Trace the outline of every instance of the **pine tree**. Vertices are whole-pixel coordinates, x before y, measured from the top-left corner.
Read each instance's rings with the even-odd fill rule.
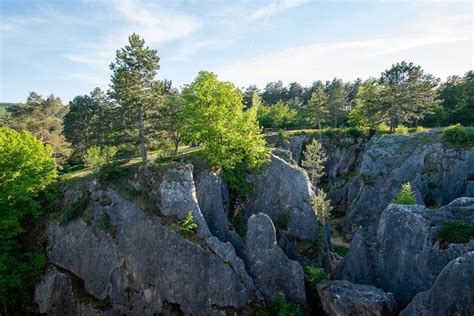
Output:
[[[312,143],[308,144],[304,152],[304,158],[302,162],[302,166],[306,168],[310,177],[312,183],[315,187],[319,182],[320,178],[324,176],[324,164],[326,160],[326,156],[322,148],[321,144],[317,141],[313,139]]]

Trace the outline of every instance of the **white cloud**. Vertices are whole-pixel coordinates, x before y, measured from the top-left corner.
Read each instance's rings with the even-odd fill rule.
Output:
[[[309,0],[273,0],[271,3],[256,10],[251,14],[250,13],[250,18],[253,19],[265,18],[264,22],[266,22],[272,14],[276,14],[289,9],[297,7],[303,4]]]
[[[436,26],[421,19],[412,29],[411,36],[405,37],[395,37],[384,39],[366,39],[349,41],[318,43],[309,44],[260,55],[252,58],[239,60],[215,69],[222,79],[229,80],[240,86],[246,86],[250,84],[256,84],[261,87],[270,81],[281,80],[287,83],[294,81],[304,84],[308,84],[317,79],[326,80],[337,77],[347,80],[353,80],[359,77],[365,78],[378,75],[393,63],[404,60],[417,62],[421,61],[428,71],[440,76],[444,77],[457,71],[466,71],[472,68],[472,50],[465,49],[473,43],[471,22],[473,17],[463,15],[437,20]]]

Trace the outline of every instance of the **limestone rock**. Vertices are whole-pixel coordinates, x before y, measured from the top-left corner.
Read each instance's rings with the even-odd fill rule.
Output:
[[[271,303],[277,300],[280,292],[284,293],[288,301],[304,305],[306,300],[304,282],[304,272],[302,266],[297,262],[289,259],[277,244],[275,229],[269,216],[263,213],[259,213],[249,218],[248,223],[248,227],[244,245],[244,256],[247,267],[257,286],[267,303]]]
[[[317,285],[318,292],[324,311],[329,315],[345,315],[376,316],[395,315],[397,310],[397,305],[392,294],[384,291],[373,286],[368,285],[354,284],[347,281],[324,281]]]
[[[400,316],[410,316],[415,315],[426,316],[459,315],[474,315],[474,250],[452,261],[442,270],[432,287],[428,290],[417,294],[408,306],[401,312]]]

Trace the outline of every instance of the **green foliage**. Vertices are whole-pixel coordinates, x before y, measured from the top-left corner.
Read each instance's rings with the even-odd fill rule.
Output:
[[[242,97],[240,92],[232,83],[219,81],[213,72],[200,71],[195,81],[183,89],[183,116],[186,126],[186,136],[190,142],[202,144],[203,149],[212,167],[221,167],[225,170],[231,170],[241,165],[251,168],[257,168],[267,161],[269,153],[264,140],[260,135],[260,129],[256,117],[256,109],[252,108],[244,112],[241,101]]]
[[[279,215],[278,221],[278,225],[280,229],[284,230],[288,229],[288,227],[291,221],[291,214],[289,210],[287,209],[283,209]]]
[[[474,127],[464,127],[460,124],[456,124],[445,128],[443,131],[442,136],[443,140],[454,145],[469,145],[474,144]]]
[[[103,213],[100,217],[98,223],[99,227],[104,231],[114,236],[116,227],[112,224],[110,216],[106,213]]]
[[[112,141],[113,136],[112,131],[112,127],[114,115],[112,105],[107,99],[105,93],[96,87],[89,95],[77,96],[69,103],[69,110],[64,119],[64,134],[67,140],[71,143],[75,156],[82,157],[85,153],[87,149],[93,146],[101,146]]]
[[[198,227],[198,226],[193,220],[193,216],[192,211],[189,211],[185,217],[179,222],[181,231],[184,235],[189,236],[193,234],[194,234]]]
[[[301,163],[302,166],[307,169],[309,175],[311,179],[313,185],[316,186],[319,182],[320,178],[324,176],[324,164],[327,158],[322,146],[317,140],[313,139],[311,143],[306,146],[304,153],[304,157]]]
[[[281,130],[278,130],[278,136],[280,140],[281,141],[286,143],[287,142],[288,142],[290,137],[287,131],[283,129],[279,129]]]
[[[308,282],[313,288],[319,283],[324,280],[328,280],[329,278],[329,273],[328,273],[322,268],[318,268],[310,265],[306,265],[304,268],[305,273],[305,277]]]
[[[321,189],[311,200],[311,203],[313,210],[317,216],[319,222],[322,224],[328,219],[333,208],[330,201],[327,197],[325,192]]]
[[[253,192],[253,187],[251,183],[246,179],[246,172],[243,166],[239,166],[233,169],[228,169],[224,170],[223,177],[227,184],[233,201],[237,198],[244,198],[250,196]]]
[[[425,128],[424,128],[421,126],[417,126],[415,130],[416,133],[422,133],[426,131]]]
[[[85,212],[89,205],[90,200],[88,195],[87,195],[83,197],[82,197],[70,205],[65,206],[62,212],[60,219],[60,223],[64,225],[65,225],[74,220],[82,216]]]
[[[403,125],[399,124],[401,125],[398,125],[395,129],[395,134],[402,135],[407,135],[409,131],[408,132],[408,128]]]
[[[438,187],[438,183],[436,181],[432,180],[431,179],[428,183],[428,188],[430,189],[434,189]]]
[[[247,231],[247,226],[246,224],[247,220],[243,212],[234,211],[234,213],[231,219],[232,226],[236,229],[235,230],[239,236],[244,237]]]
[[[470,239],[474,238],[474,223],[470,223],[461,221],[451,221],[444,223],[442,228],[437,236],[440,241],[445,244],[454,243],[467,243]]]
[[[379,132],[386,132],[390,131],[390,127],[384,122],[381,123],[376,126],[376,130]]]
[[[294,109],[290,109],[287,105],[280,101],[274,105],[270,106],[263,106],[263,105],[258,108],[257,117],[259,122],[262,126],[267,127],[279,128],[293,126],[296,121],[297,113]]]
[[[350,249],[346,247],[341,245],[332,245],[332,247],[333,251],[342,257],[345,257],[347,254],[349,250]]]
[[[411,188],[411,184],[409,182],[402,184],[401,190],[399,192],[396,197],[396,198],[391,202],[395,204],[410,205],[415,205],[416,203],[416,198]]]
[[[285,296],[283,292],[279,292],[279,298],[271,305],[269,309],[270,311],[269,315],[286,316],[303,316],[304,314],[300,306],[296,304],[290,303],[287,302]]]
[[[52,148],[43,144],[30,133],[25,131],[21,132],[6,128],[0,128],[0,301],[8,305],[13,305],[22,302],[27,302],[30,291],[45,262],[44,256],[38,252],[30,250],[27,245],[22,241],[43,215],[38,200],[38,195],[56,180],[57,174],[57,167],[52,154]]]
[[[9,115],[6,125],[18,131],[28,130],[38,139],[52,147],[53,155],[58,163],[62,164],[65,163],[71,152],[70,146],[64,137],[62,120],[68,109],[62,103],[61,99],[52,95],[45,99],[40,95],[32,91],[29,95],[25,104],[14,105],[7,108]]]
[[[104,166],[112,163],[114,158],[117,153],[117,147],[111,146],[105,146],[101,147],[97,146],[93,146],[87,150],[83,158],[85,164],[88,168],[98,169]]]

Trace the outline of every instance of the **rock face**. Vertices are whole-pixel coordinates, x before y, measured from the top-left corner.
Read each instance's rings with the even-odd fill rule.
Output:
[[[222,314],[226,308],[237,310],[259,299],[260,295],[245,270],[243,261],[237,256],[231,244],[222,242],[217,238],[210,236],[201,240],[198,233],[191,242],[178,233],[177,225],[164,224],[169,218],[148,215],[132,203],[124,199],[114,191],[109,189],[93,191],[89,214],[86,219],[78,219],[63,227],[53,223],[48,228],[49,249],[48,254],[50,262],[83,280],[84,290],[96,299],[109,301],[107,309],[114,313],[140,315],[158,313],[171,304],[178,307],[184,313]],[[47,284],[39,287],[37,300],[42,310],[49,310],[53,314],[62,314],[53,303],[58,300],[71,301],[71,293],[60,289],[68,286],[64,278],[56,273],[51,280],[60,287],[48,292],[42,290]],[[176,188],[186,207],[194,205],[193,200],[187,196],[181,186],[175,184],[160,187],[163,198],[160,202],[170,210],[188,209],[180,206],[177,199],[171,192]],[[66,307],[68,311],[83,308],[80,302]],[[109,201],[106,205],[100,203],[101,199]],[[178,177],[172,181],[179,181]]]
[[[280,248],[277,244],[275,229],[269,216],[263,213],[259,213],[250,217],[248,221],[248,227],[244,247],[244,258],[250,273],[254,278],[256,286],[261,292],[267,302],[273,302],[279,298],[279,292],[283,292],[289,301],[305,305],[304,271],[302,267],[298,262],[290,260]]]
[[[328,254],[328,243],[329,232],[326,227],[319,225],[317,217],[311,205],[311,199],[314,195],[313,189],[306,172],[298,166],[290,164],[279,157],[272,155],[270,163],[262,167],[262,172],[250,176],[249,181],[253,184],[254,192],[253,196],[247,200],[245,207],[248,216],[261,212],[267,214],[280,231],[279,244],[291,259],[302,261],[311,260],[316,264],[329,267]],[[313,247],[314,241],[318,239],[322,240],[320,248],[312,251],[314,254],[311,259],[303,254],[304,251],[311,252],[306,249]],[[286,223],[282,224],[286,218]]]
[[[474,174],[474,148],[458,149],[445,148],[438,140],[437,135],[430,133],[407,135],[386,135],[379,137],[373,137],[366,145],[361,160],[357,175],[341,189],[344,197],[339,196],[340,202],[347,204],[347,210],[345,227],[346,231],[354,233],[360,225],[376,231],[381,212],[385,207],[395,196],[403,183],[410,182],[417,198],[417,203],[431,207],[435,205],[445,205],[456,198],[462,196],[474,196],[469,188],[472,182],[468,176]]]
[[[377,232],[374,237],[367,231],[360,230],[356,233],[345,261],[341,277],[356,283],[366,283],[371,284],[393,293],[401,306],[406,306],[417,293],[430,289],[441,270],[452,260],[474,249],[474,239],[465,244],[450,244],[447,249],[442,249],[436,238],[438,232],[444,221],[454,219],[473,220],[474,210],[474,198],[459,198],[447,206],[435,212],[429,210],[422,206],[406,206],[390,204],[384,211],[381,216]]]
[[[469,252],[464,255],[452,261],[441,271],[434,284],[428,291],[422,292],[416,295],[412,301],[400,315],[404,316],[419,315],[423,316],[460,315],[472,315],[474,312],[474,252]]]
[[[369,285],[354,284],[347,281],[324,281],[317,286],[318,293],[320,297],[324,311],[329,315],[360,315],[369,316],[395,315],[397,309],[397,305],[393,296],[391,293],[387,293],[382,290]]]
[[[213,236],[215,236],[224,242],[230,242],[239,252],[242,247],[242,241],[240,237],[231,226],[228,220],[228,211],[226,211],[226,207],[228,207],[228,194],[226,186],[222,178],[212,172],[206,171],[202,171],[196,177],[196,191],[200,209],[206,221]]]

